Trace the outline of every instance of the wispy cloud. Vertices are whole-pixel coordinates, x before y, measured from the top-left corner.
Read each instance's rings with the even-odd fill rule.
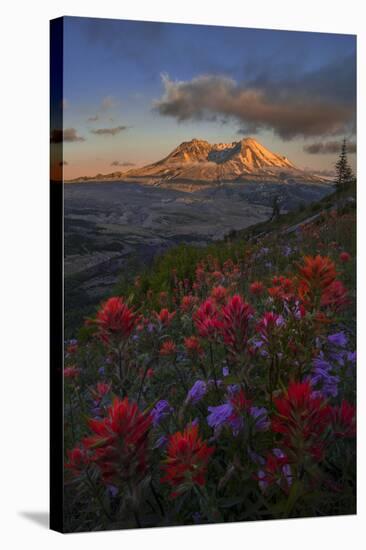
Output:
[[[135,166],[135,163],[130,162],[126,161],[121,162],[116,160],[111,163],[111,166],[122,167],[128,167]]]
[[[117,106],[118,102],[114,97],[111,96],[107,96],[102,99],[101,106],[102,110],[107,110]]]
[[[99,117],[97,114],[94,116],[92,116],[87,119],[89,122],[93,122],[98,121]]]
[[[90,130],[93,134],[97,135],[101,135],[114,136],[128,129],[128,127],[126,126],[116,126],[118,127],[110,128],[102,128]]]
[[[303,147],[304,151],[310,154],[337,154],[341,151],[342,141],[329,141],[327,142],[317,142],[306,145]],[[347,143],[347,152],[351,154],[356,153],[356,143],[352,141]]]
[[[62,130],[60,129],[52,129],[50,139],[51,143],[72,142],[80,142],[85,141],[84,137],[78,135],[76,128],[67,128]]]

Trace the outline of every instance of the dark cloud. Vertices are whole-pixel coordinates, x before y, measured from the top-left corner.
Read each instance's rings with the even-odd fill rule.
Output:
[[[98,115],[94,115],[96,116],[92,116],[88,118],[89,123],[90,122],[93,122],[98,121],[99,118]]]
[[[126,167],[135,166],[135,164],[131,162],[126,161],[122,162],[116,160],[111,163],[111,166],[122,167]]]
[[[85,141],[85,138],[79,136],[75,128],[67,128],[62,130],[60,129],[52,129],[50,139],[51,143],[72,142],[78,142]]]
[[[354,130],[354,103],[323,97],[321,93],[313,94],[303,92],[297,93],[285,86],[271,94],[272,84],[263,80],[250,85],[238,84],[235,80],[223,76],[207,75],[199,76],[189,81],[173,81],[163,74],[164,96],[154,103],[154,110],[164,116],[174,117],[180,122],[188,120],[203,120],[216,121],[224,119],[231,119],[237,121],[243,133],[256,133],[262,130],[272,130],[283,139],[287,140],[296,136],[309,137],[324,135],[338,135]]]
[[[327,142],[319,142],[308,144],[303,147],[304,151],[310,154],[337,154],[341,151],[342,141],[329,141]],[[356,153],[356,142],[347,142],[347,152],[351,154]]]
[[[247,85],[251,88],[265,90],[266,94],[276,99],[284,99],[294,95],[298,98],[315,98],[355,105],[356,97],[356,55],[346,55],[315,70],[307,71],[299,63],[292,65],[280,64],[269,58],[259,72],[247,80]]]
[[[96,135],[105,135],[114,136],[128,129],[128,127],[126,126],[116,126],[118,127],[110,128],[103,128],[91,130],[91,134],[92,133]]]
[[[59,166],[64,166],[68,165],[68,162],[64,160],[64,161],[59,162]]]

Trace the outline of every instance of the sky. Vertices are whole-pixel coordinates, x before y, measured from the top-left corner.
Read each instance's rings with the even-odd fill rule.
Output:
[[[356,36],[299,32],[83,18],[65,17],[64,22],[64,54],[63,129],[52,129],[51,139],[55,142],[64,141],[64,179],[138,167],[163,158],[182,142],[195,138],[204,139],[212,143],[232,143],[250,135],[272,151],[287,156],[297,167],[319,171],[331,171],[337,158],[339,145],[344,136],[348,141],[350,163],[355,170],[356,128]]]

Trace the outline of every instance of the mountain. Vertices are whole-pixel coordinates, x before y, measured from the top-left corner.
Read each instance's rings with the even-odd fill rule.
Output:
[[[103,176],[99,174],[92,178],[79,178],[73,181],[98,180],[109,180],[122,179],[126,181],[143,181],[150,184],[187,183],[217,183],[239,181],[246,181],[297,182],[321,182],[322,178],[296,168],[286,157],[273,153],[254,139],[249,137],[236,142],[230,143],[211,144],[204,140],[194,139],[182,143],[167,156],[161,160],[141,168],[129,170],[125,172],[116,172]]]

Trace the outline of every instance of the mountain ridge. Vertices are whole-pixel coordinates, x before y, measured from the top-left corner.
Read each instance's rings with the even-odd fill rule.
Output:
[[[229,143],[221,143],[211,144],[207,141],[195,138],[183,142],[162,159],[142,167],[128,170],[124,172],[118,172],[86,178],[78,178],[71,181],[109,181],[119,179],[126,181],[136,181],[141,180],[145,183],[154,185],[194,183],[209,184],[240,181],[275,181],[289,183],[293,181],[321,182],[323,178],[311,174],[296,167],[287,157],[272,152],[253,138],[249,137]]]

